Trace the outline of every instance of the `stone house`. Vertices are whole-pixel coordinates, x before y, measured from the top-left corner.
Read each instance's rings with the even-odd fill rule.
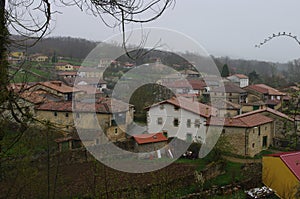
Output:
[[[286,93],[281,92],[276,89],[271,87],[264,84],[253,84],[255,85],[250,85],[244,88],[246,90],[247,90],[249,97],[249,99],[254,98],[255,101],[260,100],[261,100],[265,103],[267,107],[277,110],[281,108],[284,96],[286,96]],[[249,101],[250,102],[253,100]]]
[[[274,121],[274,133],[273,138],[283,138],[286,136],[284,135],[292,134],[293,132],[293,124],[294,120],[290,117],[283,113],[275,110],[271,108],[265,107],[267,108],[264,108],[253,111],[237,116],[234,117],[237,118],[250,115],[254,115],[258,113],[259,113],[273,119]],[[278,145],[275,143],[273,143],[273,145]]]
[[[135,143],[135,152],[143,152],[143,153],[155,151],[162,149],[167,145],[168,139],[162,134],[164,133],[158,132],[160,133],[142,134],[137,134],[132,136],[133,139]]]
[[[74,104],[70,101],[51,102],[42,104],[35,109],[36,113],[36,117],[41,120],[48,121],[62,131],[69,135],[70,134],[75,131],[75,123],[77,131],[86,132],[98,130],[100,132],[95,134],[95,144],[100,143],[102,139],[97,137],[102,135],[102,132],[104,132],[108,139],[112,141],[120,141],[126,139],[126,130],[128,125],[132,123],[133,113],[133,106],[113,99],[108,98],[104,98],[99,100],[95,103],[91,103],[77,102]]]
[[[231,153],[243,156],[248,156],[252,157],[259,153],[263,150],[268,148],[272,142],[274,132],[273,123],[273,119],[258,113],[250,115],[241,115],[237,118],[221,118],[213,117],[208,120],[207,124],[211,130],[218,130],[222,129],[222,136],[229,142],[229,146],[232,150]]]
[[[212,102],[214,102],[225,99],[225,97],[227,101],[237,104],[246,103],[247,101],[247,91],[232,83],[225,83],[224,86],[219,87],[211,89],[210,91],[210,95]]]
[[[233,103],[226,100],[221,100],[217,102],[213,105],[213,106],[219,110],[219,114],[224,116],[225,117],[232,117],[241,114],[242,106],[238,104]]]
[[[172,98],[155,104],[148,108],[147,116],[148,132],[166,132],[166,137],[176,137],[180,139],[188,142],[197,141],[201,140],[205,138],[206,126],[205,126],[207,119],[218,114],[217,109],[207,105],[200,103],[196,100],[183,97]]]
[[[61,81],[48,81],[46,82],[39,82],[26,89],[29,91],[44,91],[48,93],[57,97],[61,98],[61,100],[64,100],[71,101],[74,93],[76,95],[84,92],[80,90],[75,87],[72,87],[67,85]]]

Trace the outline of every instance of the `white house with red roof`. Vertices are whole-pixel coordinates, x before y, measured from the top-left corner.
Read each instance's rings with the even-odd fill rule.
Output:
[[[249,85],[249,80],[248,76],[247,76],[243,74],[233,74],[235,75],[228,76],[227,79],[232,82],[236,84],[240,87],[243,88]]]
[[[192,99],[183,97],[178,97],[176,98],[172,98],[155,104],[148,108],[147,120],[148,126],[148,132],[164,132],[167,137],[176,137],[182,140],[185,140],[189,142],[205,140],[206,124],[207,119],[218,114],[217,108],[216,109]]]

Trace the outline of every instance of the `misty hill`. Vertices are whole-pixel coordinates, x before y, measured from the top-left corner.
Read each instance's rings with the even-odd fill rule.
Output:
[[[101,42],[92,41],[80,38],[64,37],[48,37],[43,39],[32,47],[26,49],[28,54],[40,53],[44,54],[48,56],[53,56],[54,52],[59,56],[72,58],[79,59],[83,59]],[[233,59],[227,57],[223,57],[217,58],[213,57],[219,69],[226,63],[229,67],[231,73],[239,73],[248,74],[255,70],[258,74],[269,75],[276,70],[282,71],[288,69],[287,64],[268,62],[255,60]],[[106,51],[108,57],[114,49],[119,49],[112,45],[107,44]],[[12,50],[20,50],[24,51],[24,49],[19,49],[13,46]],[[14,38],[20,39],[20,36],[11,36]],[[31,41],[27,39],[26,43],[31,43]],[[150,57],[156,57],[153,53]]]

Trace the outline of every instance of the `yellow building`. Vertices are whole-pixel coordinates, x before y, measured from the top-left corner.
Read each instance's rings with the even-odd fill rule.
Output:
[[[298,198],[300,197],[295,196],[297,190],[300,190],[300,182],[299,184],[300,176],[300,152],[291,152],[287,153],[281,153],[268,155],[263,157],[262,161],[263,167],[262,176],[262,180],[264,184],[274,190],[276,194],[281,198],[287,199]]]
[[[39,54],[35,54],[30,56],[30,61],[39,62],[44,62],[48,61],[49,57],[45,55]]]
[[[68,63],[62,62],[57,63],[55,65],[55,69],[61,71],[72,71],[74,70],[74,66]]]

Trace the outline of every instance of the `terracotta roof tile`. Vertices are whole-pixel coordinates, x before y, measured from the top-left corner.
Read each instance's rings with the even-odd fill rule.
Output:
[[[99,100],[95,103],[77,102],[73,105],[72,101],[51,102],[45,103],[36,108],[38,110],[46,111],[50,111],[73,112],[72,106],[73,107],[74,106],[74,111],[79,112],[91,112],[95,111],[98,113],[115,113],[128,111],[131,105],[125,103],[118,100],[113,99],[109,98],[101,98],[101,100]]]
[[[190,98],[187,98],[179,96],[178,98],[174,97],[170,99],[163,101],[153,105],[151,106],[156,106],[160,104],[168,103],[181,108],[185,110],[189,111],[207,118],[212,116],[216,116],[218,112],[218,110],[212,107],[205,104],[199,102]],[[150,108],[149,106],[148,108]]]
[[[239,78],[240,79],[248,79],[248,76],[247,76],[243,74],[235,74],[231,76],[235,76]]]
[[[227,83],[225,84],[223,85],[225,86],[218,87],[211,90],[211,92],[219,92],[234,93],[247,93],[247,91],[232,83]]]
[[[134,140],[139,144],[144,144],[160,142],[167,141],[168,139],[162,134],[164,133],[152,133],[150,134],[139,134],[133,135]]]
[[[254,90],[260,93],[271,95],[279,95],[277,96],[283,95],[281,96],[286,95],[285,93],[281,92],[276,89],[271,87],[264,84],[253,84],[255,85],[250,85],[245,88],[248,89]]]
[[[233,118],[237,118],[246,116],[255,114],[264,112],[268,112],[283,118],[287,119],[291,121],[292,121],[294,120],[285,114],[281,112],[267,107],[267,108],[260,109],[246,113],[239,115],[238,115]]]
[[[214,117],[210,118],[207,122],[207,125],[218,126],[235,127],[243,127],[248,128],[258,126],[264,124],[269,123],[273,121],[274,120],[270,118],[261,114],[257,113],[258,114],[249,115],[237,118],[233,117],[234,118],[220,118]]]
[[[45,82],[39,82],[27,89],[30,90],[34,90],[34,87],[38,85],[41,85],[57,91],[61,93],[69,93],[78,92],[82,91],[76,88],[77,87],[72,87],[65,84],[61,81],[49,81]]]

